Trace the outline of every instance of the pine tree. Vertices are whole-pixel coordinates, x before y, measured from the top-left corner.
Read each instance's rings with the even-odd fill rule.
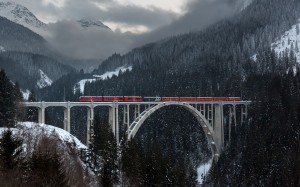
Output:
[[[25,108],[23,104],[22,105],[23,100],[23,96],[20,90],[20,86],[18,82],[16,82],[14,87],[14,91],[16,107],[17,111],[16,110],[17,114],[17,120],[19,121],[23,121],[25,117]]]
[[[0,140],[0,168],[3,170],[8,170],[12,169],[17,165],[20,154],[22,151],[21,144],[22,146],[22,140],[13,137],[12,131],[9,129],[5,131],[4,131]]]
[[[15,91],[13,84],[10,81],[3,70],[1,70],[0,73],[0,119],[0,127],[6,126],[7,127],[14,127],[16,118],[16,107],[14,91]]]
[[[92,153],[93,151],[95,158],[92,160],[97,160],[97,157],[101,157],[102,163],[102,167],[100,173],[100,177],[103,185],[106,186],[110,186],[115,183],[118,182],[118,151],[116,141],[114,136],[110,127],[107,123],[102,123],[99,116],[97,115],[95,116],[94,125],[94,136],[92,140]]]
[[[28,121],[37,122],[38,122],[38,109],[35,107],[27,107],[26,110],[26,118]],[[32,89],[30,92],[29,99],[28,97],[28,102],[35,102],[37,101],[35,91]]]

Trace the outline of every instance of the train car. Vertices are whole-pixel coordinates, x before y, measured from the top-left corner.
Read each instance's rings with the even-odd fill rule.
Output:
[[[164,102],[177,101],[177,102],[181,100],[180,99],[179,97],[161,97],[161,101]]]
[[[241,101],[241,98],[239,97],[229,97],[229,101]]]
[[[95,97],[99,97],[97,96],[80,96],[79,99],[80,102],[89,102],[94,101]]]
[[[140,102],[145,101],[145,102],[149,101],[153,101],[160,102],[160,101],[165,102],[221,102],[230,101],[232,102],[237,101],[241,101],[241,97],[147,97],[143,98],[142,96],[80,96],[79,101],[82,102],[111,102],[115,101],[122,102]]]
[[[180,97],[180,101],[185,102],[197,102],[197,97]]]
[[[143,101],[148,102],[160,102],[161,101],[161,97],[155,96],[157,97],[143,97]]]
[[[196,97],[196,101],[199,102],[212,102],[213,101],[213,97]]]
[[[215,97],[214,96],[213,101],[220,102],[225,101],[229,101],[229,97]]]
[[[79,101],[82,102],[111,102],[115,101],[122,102],[142,102],[143,100],[142,96],[80,96]]]
[[[142,102],[143,100],[142,96],[124,96],[123,99],[124,102]]]
[[[103,102],[113,102],[114,101],[123,102],[124,100],[123,96],[103,96]]]

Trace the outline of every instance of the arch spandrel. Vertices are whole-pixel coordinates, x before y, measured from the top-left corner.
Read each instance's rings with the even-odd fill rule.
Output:
[[[145,112],[140,115],[129,127],[128,131],[127,129],[128,140],[134,138],[139,129],[146,119],[152,114],[158,110],[164,107],[173,105],[174,106],[181,106],[186,109],[194,115],[204,132],[207,139],[209,145],[210,145],[213,157],[213,159],[215,159],[214,157],[219,155],[220,151],[220,149],[216,144],[214,140],[216,139],[215,136],[216,136],[212,128],[209,124],[208,122],[202,114],[197,109],[190,105],[186,103],[179,103],[168,102],[164,103],[161,103],[150,108]]]

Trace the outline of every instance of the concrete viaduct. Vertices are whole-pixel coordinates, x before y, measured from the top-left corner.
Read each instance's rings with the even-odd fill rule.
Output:
[[[223,102],[24,102],[25,107],[34,107],[38,108],[38,123],[45,123],[45,109],[48,107],[64,107],[64,130],[70,132],[70,113],[72,107],[87,107],[87,145],[90,140],[93,133],[92,129],[94,116],[94,107],[109,107],[109,117],[108,121],[116,138],[117,143],[120,143],[119,132],[120,115],[122,115],[123,123],[127,128],[126,134],[128,140],[135,137],[136,134],[143,123],[151,114],[164,107],[171,106],[180,106],[191,112],[198,122],[200,127],[203,129],[212,152],[213,160],[217,161],[220,154],[224,148],[224,122],[227,120],[229,124],[229,129],[227,133],[229,136],[229,142],[231,135],[231,129],[237,125],[237,121],[242,124],[247,117],[249,101],[240,101],[236,102],[228,101]],[[224,110],[225,106],[227,113],[225,114]]]

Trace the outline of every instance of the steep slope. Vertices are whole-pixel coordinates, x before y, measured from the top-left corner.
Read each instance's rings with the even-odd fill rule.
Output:
[[[77,21],[82,27],[87,29],[91,28],[108,29],[110,30],[110,28],[102,23],[100,20],[94,20],[90,18],[86,17],[83,18]]]
[[[298,23],[292,26],[292,28],[287,31],[274,42],[273,42],[271,46],[272,48],[278,55],[283,56],[284,54],[293,55],[295,55],[297,59],[297,62],[300,63],[300,52],[299,48],[300,38],[300,31],[299,26],[300,28],[300,23],[298,20]]]
[[[217,64],[221,66],[227,66],[227,64],[237,63],[236,56],[248,54],[246,56],[257,53],[264,48],[270,48],[271,43],[289,29],[288,25],[292,25],[296,23],[300,17],[298,10],[298,3],[290,0],[284,1],[275,0],[272,2],[255,0],[257,1],[240,1],[245,3],[246,8],[231,19],[221,22],[201,32],[194,32],[164,39],[158,42],[148,44],[144,46],[134,49],[130,52],[124,55],[115,54],[110,57],[101,64],[98,69],[92,73],[97,74],[112,70],[118,67],[126,65],[134,65],[146,68],[155,64],[162,65],[166,67],[165,71],[171,71],[176,72],[184,70],[190,72],[198,69],[206,63]]]
[[[37,33],[45,32],[46,30],[46,24],[36,18],[36,16],[32,13],[25,7],[21,5],[15,3],[9,2],[0,2],[0,16],[9,19],[9,20],[24,26],[36,32]]]
[[[39,54],[45,54],[49,53],[49,47],[47,42],[39,35],[21,25],[15,23],[5,18],[1,17],[0,18],[0,45],[7,51],[16,51],[27,52],[31,52]]]
[[[69,66],[64,65],[53,59],[42,55],[38,55],[30,53],[14,52],[2,52],[0,55],[0,68],[5,70],[9,78],[14,81],[19,81],[21,88],[25,89],[40,88],[51,85],[52,82],[67,74],[75,71],[75,69]]]
[[[63,180],[67,180],[70,186],[99,186],[96,176],[94,172],[90,170],[88,166],[82,161],[79,154],[81,150],[85,150],[88,148],[83,144],[75,137],[62,129],[50,125],[42,124],[38,124],[31,122],[19,122],[16,127],[11,129],[13,132],[14,137],[18,138],[22,140],[22,150],[21,154],[23,159],[30,160],[35,151],[40,153],[38,154],[43,154],[48,155],[43,151],[47,150],[50,155],[52,151],[58,153],[62,161],[61,161],[63,171],[66,172],[66,178]],[[2,134],[8,128],[0,128],[0,139]],[[27,166],[24,165],[24,170],[28,170]],[[18,178],[20,175],[15,175],[14,177]],[[48,168],[44,167],[43,169],[45,170]],[[22,185],[24,185],[24,181],[22,181]],[[19,180],[16,181],[20,182]]]

